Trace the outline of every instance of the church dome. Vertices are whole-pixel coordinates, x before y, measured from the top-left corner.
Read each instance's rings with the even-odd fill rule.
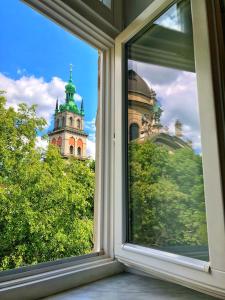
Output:
[[[131,92],[140,94],[152,99],[155,99],[156,95],[155,91],[149,87],[147,83],[134,71],[133,70],[129,70],[128,73],[128,92]]]

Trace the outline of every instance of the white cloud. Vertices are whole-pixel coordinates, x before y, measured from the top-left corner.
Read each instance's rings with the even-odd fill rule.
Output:
[[[34,76],[22,76],[20,79],[16,80],[10,78],[1,73],[0,74],[0,90],[6,91],[7,102],[7,106],[12,106],[16,109],[19,103],[25,103],[29,105],[37,104],[37,112],[38,116],[44,117],[47,121],[49,126],[51,117],[54,112],[57,96],[60,100],[65,98],[64,91],[66,83],[57,77],[53,77],[50,82],[45,82],[43,77],[37,78]]]
[[[45,150],[43,151],[47,150],[48,144],[48,140],[46,139],[42,139],[39,135],[36,139],[36,142],[35,147],[38,149]]]
[[[129,60],[128,63],[128,68],[133,70],[144,79],[151,82],[151,84],[154,84],[167,85],[170,83],[174,82],[174,80],[176,80],[180,73],[180,71],[175,69],[165,67],[146,63]]]
[[[169,9],[161,16],[157,19],[154,23],[169,29],[180,31],[181,31],[181,23],[178,16],[178,11],[176,5],[174,5]]]
[[[93,133],[89,133],[89,137],[88,135],[89,139],[90,140],[93,142],[97,141],[96,140],[96,135],[94,131]]]
[[[96,123],[96,119],[94,118],[90,121],[86,121],[85,126],[86,128],[90,130],[95,131],[96,127],[95,125]]]
[[[180,120],[183,125],[183,137],[187,140],[191,140],[193,144],[193,148],[198,151],[201,151],[200,127],[199,120],[198,101],[197,96],[196,75],[197,74],[183,71],[180,71],[180,74],[176,80],[168,85],[161,86],[157,85],[152,85],[152,88],[157,91],[159,100],[162,106],[163,111],[161,119],[162,124],[169,126],[170,132],[174,134],[174,125],[176,120]]]
[[[96,124],[95,126],[96,121],[94,117],[91,121],[86,121],[85,124],[85,130],[88,131],[89,135],[89,140],[93,142],[95,142],[96,138],[96,133],[95,135],[96,129]]]
[[[74,96],[74,100],[78,102],[81,102],[82,98],[79,94],[76,93]]]
[[[23,102],[29,105],[37,104],[37,112],[38,116],[44,117],[47,121],[48,125],[50,124],[51,118],[54,113],[56,101],[57,97],[59,100],[59,102],[63,103],[65,98],[65,87],[66,83],[61,78],[57,77],[52,77],[51,81],[46,82],[43,77],[37,78],[34,76],[26,76],[21,74],[27,73],[25,69],[18,69],[17,72],[18,75],[22,75],[19,79],[15,80],[7,76],[0,72],[0,90],[6,91],[7,102],[7,106],[11,106],[17,109],[18,104]],[[74,99],[79,102],[82,98],[79,94],[75,94]]]
[[[95,142],[94,142],[89,139],[87,139],[87,156],[89,156],[94,159],[95,159],[96,146]]]
[[[95,159],[96,143],[96,127],[95,125],[96,121],[94,117],[91,121],[86,121],[85,124],[85,130],[88,131],[89,136],[88,134],[87,145],[87,156],[91,156],[94,160]]]

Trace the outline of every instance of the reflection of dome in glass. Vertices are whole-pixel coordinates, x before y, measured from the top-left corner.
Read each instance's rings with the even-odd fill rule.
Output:
[[[152,99],[155,99],[156,95],[155,91],[149,87],[147,83],[134,71],[133,70],[129,70],[128,73],[128,92],[131,92],[140,94]]]

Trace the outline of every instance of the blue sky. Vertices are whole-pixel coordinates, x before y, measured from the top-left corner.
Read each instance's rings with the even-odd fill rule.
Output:
[[[52,110],[54,99],[58,96],[62,104],[64,95],[64,82],[68,80],[69,74],[69,66],[72,62],[73,68],[73,81],[76,86],[78,94],[83,97],[84,101],[86,129],[90,134],[90,139],[94,140],[94,127],[93,125],[96,114],[97,106],[97,93],[98,51],[66,31],[59,26],[18,0],[1,0],[0,21],[1,19],[0,44],[0,89],[7,89],[8,98],[8,102],[16,106],[16,102],[22,101],[30,103],[33,99],[39,106],[39,113],[48,119]]]

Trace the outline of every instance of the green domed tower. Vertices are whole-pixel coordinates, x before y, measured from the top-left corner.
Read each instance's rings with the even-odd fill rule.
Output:
[[[74,95],[76,94],[76,88],[73,83],[72,74],[72,65],[70,65],[70,73],[69,80],[65,87],[65,93],[66,95],[64,104],[59,105],[58,98],[56,102],[56,107],[54,117],[54,129],[49,133],[50,143],[57,145],[60,149],[61,153],[63,157],[74,156],[80,159],[86,159],[86,140],[88,135],[84,130],[84,111],[83,100],[82,98],[80,109],[78,107],[74,99]]]
[[[64,111],[72,112],[76,114],[81,114],[80,110],[78,109],[77,105],[74,100],[74,95],[76,92],[76,88],[74,84],[73,85],[72,74],[72,65],[70,65],[70,75],[69,80],[65,87],[65,91],[66,97],[65,101],[67,101],[64,104],[60,105],[60,109],[59,107],[60,112],[66,112]]]

